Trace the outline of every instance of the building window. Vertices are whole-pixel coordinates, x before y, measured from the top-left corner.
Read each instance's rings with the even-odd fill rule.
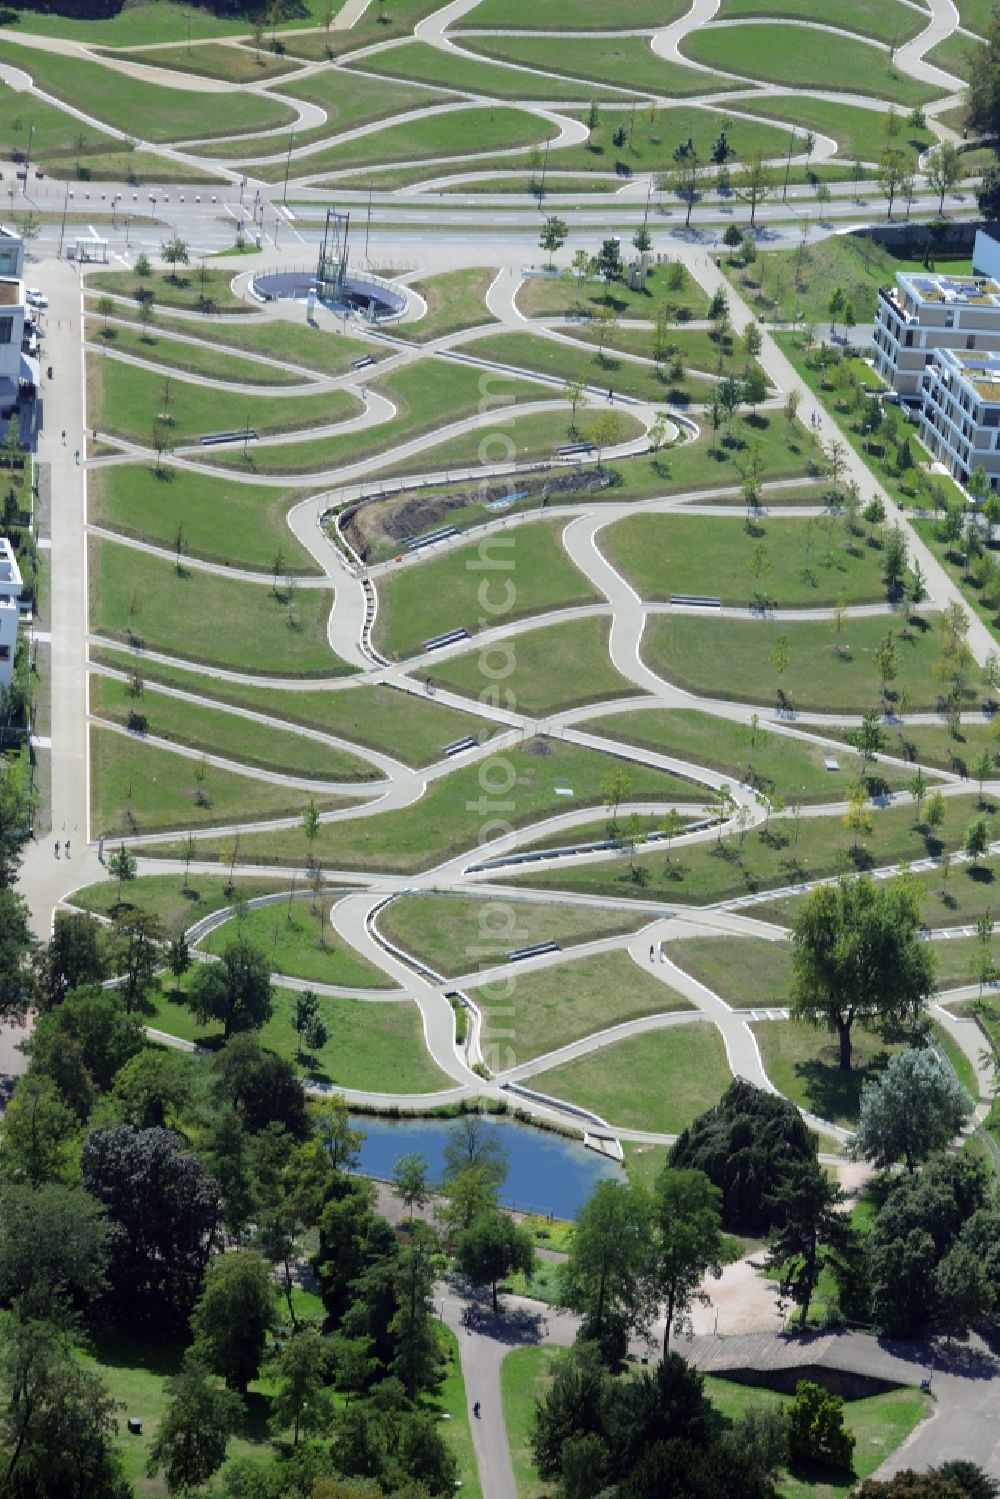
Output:
[[[967,336],[966,347],[970,350],[976,348],[976,335],[972,334]]]
[[[6,645],[0,645],[0,661],[8,661],[10,658],[10,647]]]
[[[9,316],[4,316],[0,318],[0,345],[8,345],[12,342],[13,326],[13,317]]]

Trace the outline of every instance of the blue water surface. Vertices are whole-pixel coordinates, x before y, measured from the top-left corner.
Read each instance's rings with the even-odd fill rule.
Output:
[[[624,1180],[622,1169],[606,1158],[569,1139],[503,1118],[483,1120],[488,1128],[500,1134],[509,1156],[509,1172],[500,1196],[505,1207],[573,1219],[600,1180],[607,1177]],[[441,1177],[446,1142],[461,1123],[453,1120],[394,1120],[360,1115],[351,1117],[352,1126],[365,1134],[359,1169],[364,1174],[387,1179],[398,1156],[420,1152],[427,1158],[433,1183]]]

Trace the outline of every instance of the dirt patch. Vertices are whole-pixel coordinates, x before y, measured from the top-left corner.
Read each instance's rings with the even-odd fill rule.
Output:
[[[522,744],[521,749],[523,754],[536,757],[547,757],[553,755],[553,746],[551,740],[545,735],[536,735]]]
[[[499,483],[472,483],[456,488],[399,492],[391,496],[377,495],[367,498],[343,518],[341,530],[360,558],[367,562],[387,549],[397,549],[409,537],[420,535],[445,523],[454,512],[473,507],[488,509],[494,502],[509,501],[513,492],[518,498],[497,513],[503,515],[541,503],[544,490],[549,498],[563,499],[580,494],[584,495],[610,487],[614,482],[612,474],[591,469],[582,471],[558,470],[513,477]]]

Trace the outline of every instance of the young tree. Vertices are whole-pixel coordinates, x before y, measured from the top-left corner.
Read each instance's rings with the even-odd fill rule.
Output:
[[[245,1395],[250,1380],[256,1377],[263,1356],[267,1334],[275,1323],[275,1294],[267,1263],[261,1255],[244,1249],[215,1257],[208,1265],[203,1288],[194,1309],[191,1320],[195,1352],[213,1372],[224,1377],[227,1388]]]
[[[102,335],[106,338],[111,337],[110,320],[115,310],[114,300],[109,296],[104,295],[98,298],[96,305],[96,311],[103,321]]]
[[[673,152],[674,169],[667,179],[676,194],[686,206],[685,227],[689,227],[692,211],[700,195],[699,186],[702,168],[697,149],[691,138]]]
[[[214,1020],[223,1024],[225,1041],[236,1031],[257,1029],[266,1023],[272,1012],[272,997],[270,967],[264,954],[250,942],[238,938],[226,947],[219,960],[199,965],[187,1000],[202,1025]]]
[[[596,1344],[605,1362],[616,1367],[624,1357],[630,1334],[645,1332],[651,1318],[653,1306],[649,1276],[653,1251],[651,1205],[646,1191],[630,1183],[607,1180],[601,1181],[579,1213],[567,1262],[560,1267],[559,1302],[583,1317],[579,1337]]]
[[[825,1268],[843,1265],[853,1243],[853,1233],[849,1217],[842,1212],[844,1194],[830,1179],[816,1159],[794,1169],[771,1194],[781,1225],[768,1243],[767,1268],[780,1272],[779,1287],[781,1298],[790,1298],[799,1308],[800,1327],[805,1328],[809,1309],[819,1278]]]
[[[986,853],[989,847],[989,827],[985,818],[980,817],[972,821],[966,829],[964,844],[964,849],[974,868],[978,864],[978,860]]]
[[[934,1271],[934,1287],[937,1315],[949,1341],[953,1335],[963,1336],[973,1327],[987,1319],[993,1311],[996,1303],[996,1288],[980,1255],[962,1243],[955,1243],[939,1262]],[[956,1492],[965,1496],[967,1490],[957,1487]]]
[[[534,1270],[534,1248],[530,1233],[516,1225],[510,1215],[497,1208],[478,1215],[458,1236],[455,1245],[456,1262],[460,1271],[475,1283],[490,1286],[494,1315],[499,1313],[498,1288],[500,1280],[515,1270],[522,1271],[529,1281]]]
[[[814,888],[805,896],[795,921],[793,936],[791,1009],[794,1015],[815,1025],[824,1025],[838,1035],[841,1070],[850,1071],[852,1056],[852,1028],[855,1021],[871,1025],[903,1025],[915,1023],[933,987],[934,959],[928,944],[920,940],[921,924],[919,900],[911,881],[899,879],[879,884],[864,876]]]
[[[393,1166],[391,1178],[392,1187],[405,1208],[409,1210],[409,1218],[412,1223],[414,1208],[424,1208],[430,1200],[429,1167],[425,1156],[421,1152],[398,1156]]]
[[[605,410],[597,414],[586,430],[586,437],[597,452],[597,468],[601,469],[601,458],[602,452],[618,443],[621,437],[621,420],[615,412]]]
[[[592,100],[590,103],[586,122],[588,131],[588,146],[592,148],[594,135],[598,128],[600,120],[600,115],[598,103]]]
[[[566,381],[564,389],[564,396],[571,406],[571,433],[576,433],[576,421],[577,409],[586,405],[586,391],[583,382],[578,377]]]
[[[158,986],[157,970],[162,959],[161,950],[163,935],[158,918],[149,913],[138,910],[129,910],[116,915],[113,923],[110,947],[110,963],[120,980],[118,991],[127,1013],[139,1008],[150,991]]]
[[[951,141],[940,144],[930,157],[926,169],[926,179],[931,190],[939,194],[939,214],[943,214],[943,206],[945,195],[953,190],[962,179],[963,168],[960,151]]]
[[[162,1470],[169,1494],[185,1493],[206,1483],[224,1462],[229,1437],[239,1421],[244,1406],[240,1397],[229,1390],[221,1389],[210,1380],[204,1364],[189,1352],[185,1356],[181,1371],[166,1381],[167,1406],[151,1446],[146,1471],[151,1478]]]
[[[122,887],[124,882],[133,880],[137,873],[137,864],[135,859],[122,844],[118,851],[108,859],[108,871],[118,882],[116,905],[121,906]]]
[[[880,186],[887,201],[887,219],[891,219],[894,199],[902,186],[909,172],[909,162],[905,152],[897,148],[889,147],[880,156],[877,169],[877,176]]]
[[[707,1273],[719,1278],[722,1272],[721,1193],[702,1171],[666,1166],[657,1179],[654,1191],[654,1213],[653,1284],[659,1300],[664,1304],[666,1312],[664,1347],[666,1353],[672,1331],[680,1332],[688,1321],[691,1305],[695,1300],[707,1301],[708,1297],[699,1288]]]
[[[36,1188],[47,1183],[69,1184],[76,1174],[73,1142],[78,1133],[80,1121],[75,1112],[65,1103],[51,1078],[32,1072],[19,1081],[4,1113],[0,1170],[4,1182]]]
[[[907,785],[907,789],[913,798],[916,816],[915,820],[918,827],[920,823],[921,809],[928,792],[928,783],[921,767],[918,766],[916,773]]]
[[[632,790],[632,778],[622,766],[616,766],[607,772],[602,782],[602,792],[604,803],[609,812],[611,821],[611,835],[614,836],[617,826],[617,816],[618,808],[622,801],[627,799]]]
[[[545,217],[539,240],[540,247],[548,253],[549,258],[548,265],[552,267],[554,252],[558,251],[565,242],[568,236],[568,226],[562,218],[554,215]]]
[[[762,203],[773,189],[775,178],[773,170],[765,165],[759,153],[751,153],[746,156],[743,170],[736,174],[732,183],[733,191],[738,198],[750,205],[750,227],[754,226],[757,207]]]
[[[867,768],[886,747],[886,737],[876,710],[869,710],[864,714],[861,725],[857,730],[850,731],[844,736],[861,754],[863,774],[867,772]]]
[[[605,281],[606,299],[610,299],[610,289],[612,282],[621,281],[624,269],[621,257],[619,242],[614,238],[608,238],[603,241],[595,259],[595,265],[596,273]]]
[[[170,279],[176,280],[176,269],[178,265],[188,265],[190,257],[189,244],[178,235],[174,236],[161,244],[160,249],[161,258],[171,267]]]
[[[959,1132],[971,1113],[971,1100],[952,1072],[930,1047],[912,1048],[891,1057],[883,1073],[865,1081],[861,1093],[858,1128],[851,1145],[853,1157],[869,1160],[879,1170],[890,1170],[901,1158],[910,1172],[936,1152],[944,1149]]]

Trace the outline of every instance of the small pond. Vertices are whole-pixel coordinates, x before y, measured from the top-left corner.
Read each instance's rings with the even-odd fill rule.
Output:
[[[509,1172],[500,1196],[505,1207],[572,1219],[602,1178],[624,1179],[624,1173],[615,1163],[572,1140],[507,1119],[485,1119],[486,1126],[500,1134],[509,1156]],[[360,1170],[367,1175],[388,1179],[398,1156],[421,1152],[429,1163],[432,1182],[439,1179],[443,1166],[445,1145],[453,1131],[460,1127],[460,1121],[431,1119],[390,1119],[361,1115],[351,1117],[352,1126],[366,1134],[361,1153]]]

